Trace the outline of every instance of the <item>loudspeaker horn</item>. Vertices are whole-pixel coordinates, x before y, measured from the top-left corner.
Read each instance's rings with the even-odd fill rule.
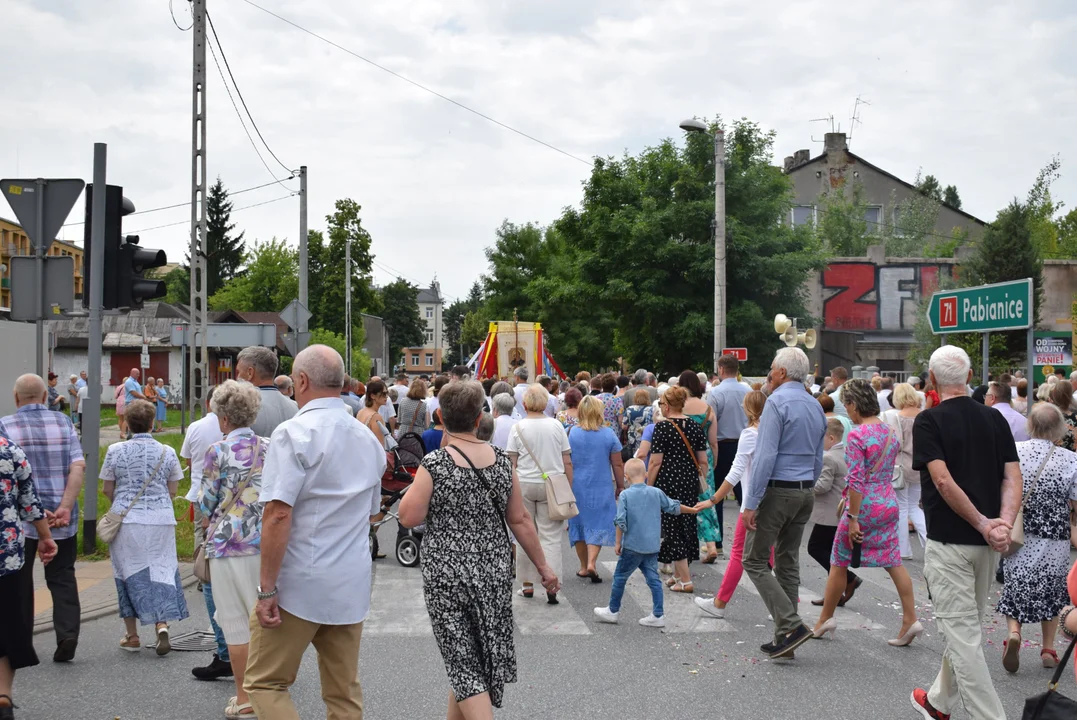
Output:
[[[798,340],[809,350],[813,349],[816,345],[817,341],[817,332],[813,329],[809,329],[804,332],[799,334]]]
[[[794,326],[790,326],[782,333],[780,338],[787,346],[792,347],[796,346],[798,342],[798,335]]]
[[[777,314],[774,319],[774,324],[775,332],[781,335],[792,325],[792,321],[784,314]]]

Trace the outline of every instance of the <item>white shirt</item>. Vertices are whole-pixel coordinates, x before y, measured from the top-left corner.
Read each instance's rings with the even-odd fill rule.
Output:
[[[516,425],[519,421],[511,416],[505,415],[494,417],[495,427],[491,440],[491,444],[503,450],[506,450],[511,429]]]
[[[191,460],[191,485],[185,499],[190,502],[197,502],[200,496],[205,455],[211,445],[222,440],[224,436],[220,429],[217,416],[213,412],[209,412],[202,418],[189,425],[180,450],[180,457]]]
[[[431,397],[426,400],[428,413],[428,422],[432,427],[433,423],[433,414],[435,410],[439,409],[440,405],[439,401],[437,397]]]
[[[519,383],[514,388],[514,395],[516,403],[515,416],[519,418],[523,418],[526,417],[526,410],[523,403],[524,396],[527,390],[530,386],[526,383]]]
[[[834,411],[836,415],[848,417],[848,413],[842,401],[842,389],[844,383],[829,395],[834,402]]]
[[[518,422],[509,435],[506,452],[518,454],[517,468],[520,483],[544,483],[539,466],[548,474],[557,474],[564,473],[563,453],[572,453],[567,434],[559,421],[545,417],[540,419],[536,418],[526,418]],[[538,465],[531,456],[520,437],[522,431],[529,448],[537,455]]]
[[[887,393],[884,391],[880,391],[882,392],[877,393],[877,397],[878,403],[880,407],[880,412],[884,412],[892,408],[887,398]]]
[[[80,413],[83,406],[83,402],[88,399],[88,385],[84,384],[79,387],[77,394],[77,399],[79,411]]]
[[[549,398],[544,414],[548,417],[552,418],[556,418],[560,403],[557,396],[551,395]]]
[[[744,477],[750,476],[752,461],[758,437],[758,428],[749,426],[741,432],[735,457],[730,470],[724,480],[728,482],[735,488]],[[716,477],[716,482],[720,487],[721,483]],[[743,503],[740,510],[743,511]]]
[[[369,517],[380,511],[380,479],[386,467],[385,451],[372,433],[354,420],[340,397],[311,400],[292,419],[281,424],[274,432],[265,458],[260,502],[280,501],[292,507],[291,531],[278,578],[279,607],[309,622],[332,625],[347,625],[365,621],[369,611],[371,588],[371,558],[369,544]]]
[[[384,422],[388,425],[390,420],[394,419],[396,416],[396,410],[394,406],[391,402],[387,402],[381,406],[378,411]]]

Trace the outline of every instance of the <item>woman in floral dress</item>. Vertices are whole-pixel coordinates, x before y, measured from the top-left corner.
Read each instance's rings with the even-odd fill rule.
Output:
[[[634,457],[642,441],[645,427],[653,422],[654,410],[650,404],[648,392],[642,389],[630,390],[625,394],[632,402],[625,410],[624,431],[626,440],[624,446]]]
[[[205,456],[200,507],[208,529],[214,530],[206,545],[212,577],[213,596],[216,608],[215,618],[225,637],[232,667],[237,695],[231,698],[225,710],[225,718],[252,716],[254,712],[243,686],[250,639],[249,620],[257,602],[260,566],[260,540],[263,505],[259,500],[265,456],[269,441],[256,435],[249,426],[256,421],[260,405],[260,392],[254,385],[227,380],[215,389],[212,405],[225,438],[211,446]]]
[[[846,439],[847,486],[845,494],[845,510],[839,521],[831,556],[831,568],[825,592],[823,610],[814,630],[815,637],[821,637],[837,628],[833,614],[847,586],[847,569],[851,563],[854,543],[859,544],[861,551],[860,567],[885,567],[896,587],[902,604],[903,620],[899,636],[888,643],[897,646],[909,645],[924,630],[917,618],[911,577],[902,565],[898,535],[899,509],[896,495],[891,485],[894,469],[900,450],[900,436],[878,417],[880,411],[877,394],[866,379],[852,379],[842,386],[842,400],[854,427]]]
[[[596,396],[604,405],[603,419],[605,426],[613,429],[620,439],[620,433],[623,425],[625,409],[623,399],[616,396],[617,387],[615,374],[607,373],[596,379],[594,385],[601,383],[601,393]]]
[[[579,424],[578,407],[584,395],[578,387],[571,387],[566,391],[564,400],[565,404],[565,409],[558,413],[557,418],[565,428],[566,430]]]

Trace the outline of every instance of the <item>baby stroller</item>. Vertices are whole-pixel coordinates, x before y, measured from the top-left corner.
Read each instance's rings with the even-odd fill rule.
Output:
[[[404,495],[413,483],[415,474],[426,452],[421,436],[415,433],[406,433],[399,440],[397,445],[388,452],[388,466],[382,478],[382,500],[381,509],[384,514],[381,520],[371,523],[370,534],[370,543],[372,559],[377,559],[379,547],[377,530],[391,519],[398,521],[398,530],[395,548],[395,555],[398,562],[405,567],[416,567],[419,562],[420,546],[423,533],[423,526],[409,529],[399,525],[398,513],[393,511],[393,507]]]

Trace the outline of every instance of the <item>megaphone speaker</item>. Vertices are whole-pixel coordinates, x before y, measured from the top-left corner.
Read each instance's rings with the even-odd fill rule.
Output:
[[[781,340],[789,347],[793,347],[797,345],[798,341],[798,336],[795,327],[788,327],[781,335]]]
[[[792,321],[784,314],[777,314],[774,319],[774,324],[775,332],[781,335],[792,325]]]
[[[806,349],[811,350],[817,345],[817,332],[813,329],[809,329],[804,332],[799,334],[799,341],[805,345]]]

